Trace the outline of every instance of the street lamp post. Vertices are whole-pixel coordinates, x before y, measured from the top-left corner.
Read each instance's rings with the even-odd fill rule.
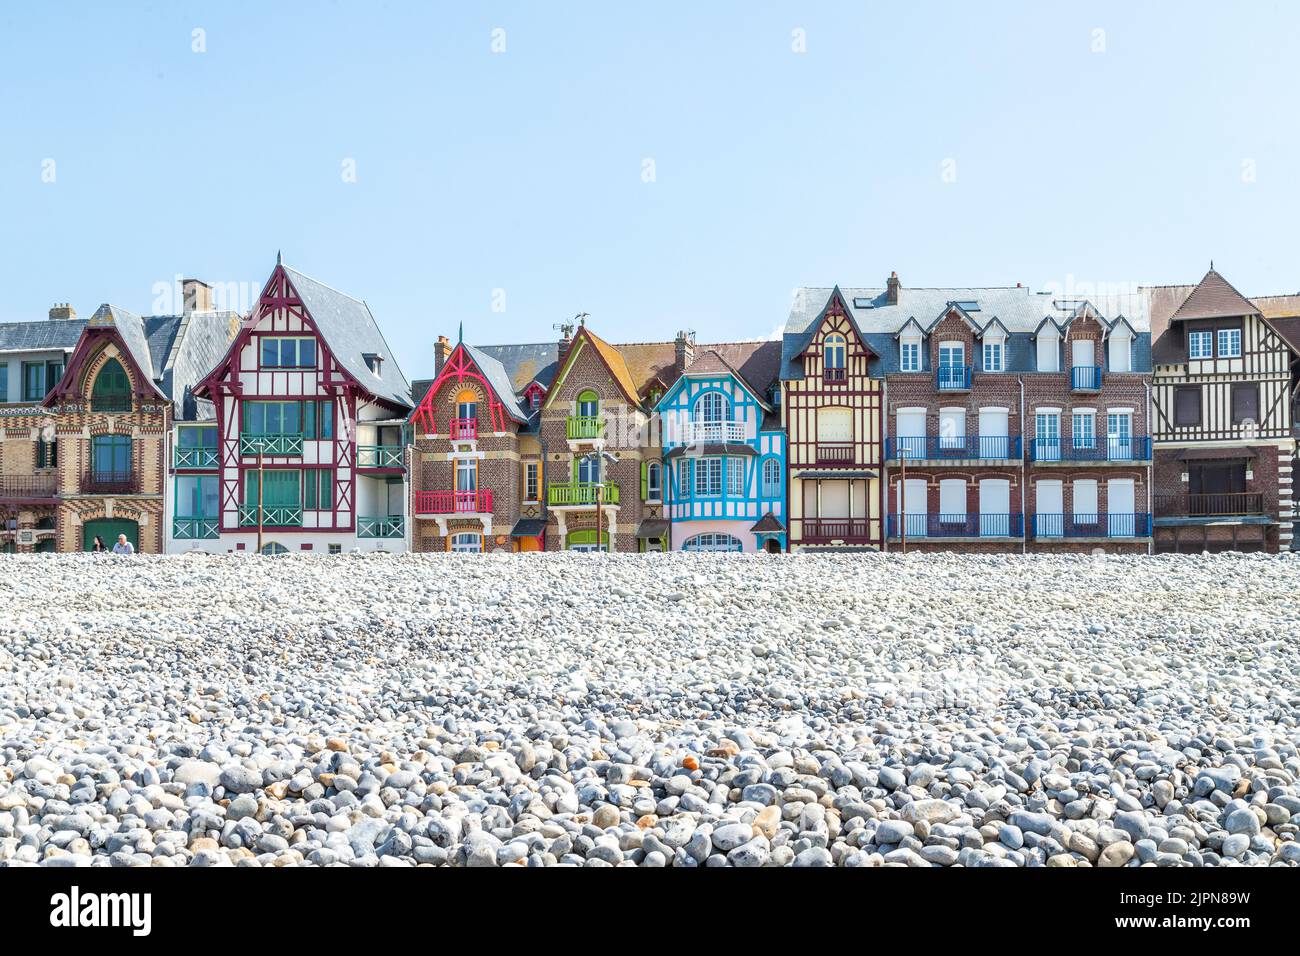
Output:
[[[603,512],[603,485],[604,465],[607,463],[611,465],[618,463],[619,459],[617,455],[610,454],[600,449],[584,454],[582,461],[587,464],[595,460],[599,466],[599,475],[602,480],[596,482],[595,500],[597,525],[596,548],[599,553],[602,546]],[[612,541],[611,546],[607,553],[612,550]]]

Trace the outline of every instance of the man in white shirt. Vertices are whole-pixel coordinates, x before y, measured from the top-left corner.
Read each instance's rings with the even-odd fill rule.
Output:
[[[118,539],[112,550],[114,554],[123,555],[133,555],[135,550],[132,544],[128,540],[126,534],[119,534]]]

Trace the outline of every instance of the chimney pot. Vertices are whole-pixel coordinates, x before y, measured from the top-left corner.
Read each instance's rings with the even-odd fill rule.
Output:
[[[897,305],[899,301],[899,293],[901,286],[901,282],[896,271],[892,271],[887,282],[887,301],[889,305]]]
[[[50,321],[69,320],[76,319],[76,313],[69,303],[55,303],[53,307],[49,310],[48,316]]]
[[[200,280],[192,278],[182,279],[183,313],[188,314],[194,312],[208,312],[213,310],[212,287]]]
[[[451,353],[452,350],[448,336],[439,334],[435,348],[435,368],[434,372],[435,376],[440,373]]]

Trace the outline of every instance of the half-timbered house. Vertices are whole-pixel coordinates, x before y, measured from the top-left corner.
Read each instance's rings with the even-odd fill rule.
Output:
[[[408,536],[406,447],[403,430],[411,410],[409,386],[366,303],[288,267],[278,260],[255,306],[222,359],[195,388],[195,395],[213,404],[217,454],[218,527],[216,536],[185,540],[184,547],[215,551],[255,551],[260,545],[264,554],[296,551],[406,550]]]
[[[793,551],[820,549],[883,549],[885,532],[882,508],[882,381],[871,373],[877,355],[864,336],[843,294],[837,289],[799,289],[782,337],[781,392],[781,420],[787,436],[788,484],[788,548]]]
[[[664,482],[668,517],[671,524],[671,549],[694,551],[785,551],[786,489],[785,436],[777,409],[770,403],[779,367],[780,342],[736,344],[696,349],[694,358],[656,404],[660,418],[664,468],[658,480]]]
[[[1291,471],[1295,451],[1291,387],[1291,346],[1262,310],[1212,268],[1195,287],[1162,287],[1149,290],[1153,336],[1153,430],[1155,465],[1154,527],[1156,551],[1247,550],[1277,551],[1291,547],[1293,517]]]

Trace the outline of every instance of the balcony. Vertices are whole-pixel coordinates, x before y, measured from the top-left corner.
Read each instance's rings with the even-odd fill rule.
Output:
[[[0,476],[0,499],[54,498],[57,493],[58,479],[56,474],[46,475]]]
[[[477,440],[477,418],[457,418],[450,421],[448,431],[448,439],[456,441],[462,441]]]
[[[863,544],[871,542],[869,521],[864,518],[807,518],[802,520],[802,538],[804,542],[816,544],[821,543],[842,542],[846,544]]]
[[[1033,517],[1033,534],[1036,539],[1064,538],[1144,538],[1151,536],[1151,516],[1146,513],[1050,514],[1039,513]]]
[[[827,384],[842,384],[847,381],[846,368],[824,368],[823,373],[823,382]]]
[[[263,527],[302,527],[302,509],[298,504],[289,506],[265,506],[261,508],[261,523]],[[239,510],[239,523],[241,527],[256,527],[259,523],[259,507],[255,505],[240,505]]]
[[[916,436],[886,439],[886,459],[891,461],[905,459],[909,461],[945,462],[979,460],[1021,460],[1021,436]]]
[[[571,441],[582,440],[594,440],[603,438],[605,433],[604,419],[599,416],[569,416],[566,422],[566,438]]]
[[[619,505],[619,486],[608,482],[603,484],[592,483],[552,484],[547,488],[547,499],[550,506],[560,507],[573,506],[595,506],[597,502],[597,493],[600,492],[600,504],[605,505]]]
[[[1076,391],[1091,392],[1100,390],[1102,379],[1102,371],[1100,367],[1094,366],[1076,366],[1071,368],[1071,390]]]
[[[1257,492],[1236,492],[1232,493],[1192,493],[1168,495],[1155,495],[1155,517],[1190,517],[1194,518],[1263,516],[1267,514],[1264,494]]]
[[[80,492],[87,494],[135,494],[140,492],[140,484],[139,475],[131,471],[101,471],[93,469],[82,474]]]
[[[907,514],[903,516],[891,513],[888,517],[888,533],[891,538],[901,538],[901,530],[905,530],[907,538],[1020,538],[1024,536],[1023,516],[1019,514]]]
[[[385,469],[394,468],[401,469],[404,465],[404,450],[402,446],[378,445],[357,445],[357,469]]]
[[[174,447],[173,468],[177,470],[214,470],[218,467],[219,457],[218,450],[213,447],[178,447]]]
[[[240,437],[241,456],[255,456],[261,453],[271,456],[281,456],[292,457],[301,456],[303,452],[303,437],[299,434],[245,434]]]
[[[742,421],[689,421],[684,424],[682,435],[682,441],[687,444],[706,443],[742,443],[746,441],[746,423]]]
[[[816,447],[816,464],[821,465],[841,465],[852,464],[854,460],[854,446],[850,443],[819,443]]]
[[[972,371],[970,366],[940,366],[936,371],[936,388],[940,391],[970,391],[972,378]]]
[[[357,517],[357,534],[358,538],[385,539],[404,538],[405,528],[404,516],[400,515],[376,517]]]
[[[424,515],[483,514],[493,512],[493,492],[490,490],[448,491],[416,491],[414,496],[415,514]]]
[[[1031,459],[1039,464],[1064,463],[1077,463],[1146,462],[1151,460],[1151,439],[1147,437],[1113,438],[1096,440],[1082,444],[1058,439],[1035,439],[1030,442]]]
[[[116,413],[132,411],[133,405],[131,395],[109,396],[91,396],[91,412],[107,412]]]
[[[220,537],[219,519],[215,517],[175,517],[173,521],[172,537],[177,540],[207,540],[216,539]]]

